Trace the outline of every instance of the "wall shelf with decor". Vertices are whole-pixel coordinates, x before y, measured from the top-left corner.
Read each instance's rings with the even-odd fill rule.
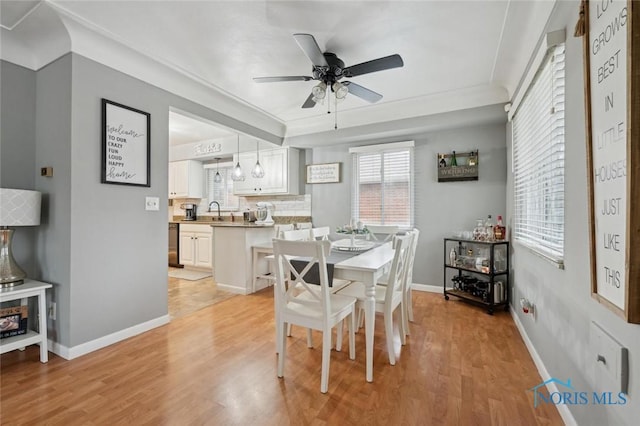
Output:
[[[503,307],[505,311],[509,309],[509,241],[481,241],[450,238],[444,238],[444,271],[443,290],[445,299],[449,300],[450,295],[486,308],[489,315],[493,313],[497,307]],[[453,287],[447,287],[447,272],[451,269],[458,272],[452,278]]]
[[[438,153],[437,159],[438,171],[438,182],[467,181],[478,180],[478,151],[461,152],[453,151],[451,153]]]

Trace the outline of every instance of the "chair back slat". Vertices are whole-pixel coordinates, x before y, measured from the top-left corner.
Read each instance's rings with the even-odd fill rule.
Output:
[[[294,230],[294,225],[292,224],[276,224],[278,225],[274,225],[275,234],[275,238],[279,239],[283,239],[283,234],[285,231],[289,231]]]
[[[328,225],[324,227],[312,228],[310,231],[310,239],[313,240],[328,240],[330,235],[331,229]]]
[[[308,241],[310,238],[310,233],[309,229],[302,229],[300,230],[290,230],[282,232],[282,239],[290,241]]]
[[[392,239],[399,231],[399,226],[383,225],[367,225],[367,228],[373,240],[378,241],[388,241]]]

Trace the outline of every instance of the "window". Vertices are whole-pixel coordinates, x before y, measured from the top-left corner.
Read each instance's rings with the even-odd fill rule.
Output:
[[[233,195],[233,183],[231,176],[233,165],[229,163],[224,165],[220,165],[219,169],[214,165],[205,165],[206,175],[206,192],[208,200],[208,203],[215,201],[219,202],[221,210],[234,211],[239,210],[239,197]],[[215,174],[218,169],[223,181],[219,183],[214,182]]]
[[[353,155],[352,216],[365,224],[378,225],[397,225],[407,229],[413,226],[413,142],[401,142],[399,143],[351,148],[350,151]]]
[[[515,113],[512,121],[513,143],[514,205],[514,239],[555,262],[562,268],[564,249],[564,165],[565,55],[564,43],[550,49]]]

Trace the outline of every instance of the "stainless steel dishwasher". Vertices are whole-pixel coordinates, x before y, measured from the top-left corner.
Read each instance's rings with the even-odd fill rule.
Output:
[[[180,258],[179,253],[179,223],[169,223],[169,232],[168,255],[168,265],[172,267],[183,268],[184,266],[179,263]]]

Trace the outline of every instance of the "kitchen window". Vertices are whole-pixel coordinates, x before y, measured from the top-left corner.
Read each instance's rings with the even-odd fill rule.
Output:
[[[395,225],[404,228],[412,228],[414,221],[414,212],[413,153],[414,141],[359,147],[349,149],[353,156],[352,217],[366,224],[375,225]]]
[[[233,194],[233,181],[231,178],[233,167],[233,163],[220,163],[219,165],[213,164],[207,164],[204,166],[206,174],[206,191],[208,202],[216,201],[220,203],[221,210],[232,211],[239,211],[240,199]],[[217,183],[214,181],[216,173],[218,170],[222,178],[221,182]]]
[[[538,71],[513,116],[512,125],[514,192],[514,239],[555,263],[562,268],[564,249],[564,192],[565,126],[564,122],[565,100],[565,44],[559,44],[548,51]]]

